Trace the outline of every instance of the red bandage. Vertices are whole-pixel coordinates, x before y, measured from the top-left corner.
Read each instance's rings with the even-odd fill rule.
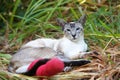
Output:
[[[48,76],[48,77],[56,74],[63,71],[64,67],[64,63],[60,60],[58,58],[54,58],[50,60],[49,60],[46,64],[42,65],[39,67],[38,68],[36,71],[36,74],[34,75],[39,76]],[[29,71],[39,60],[45,60],[43,59],[36,59],[38,60],[34,60],[30,65],[28,68]]]
[[[45,64],[41,66],[37,69],[36,74],[38,76],[51,76],[63,71],[64,67],[64,63],[60,60],[56,58],[54,58],[52,59]]]
[[[39,60],[42,60],[40,59],[36,59],[38,60],[34,60],[30,65],[28,68],[29,71]]]

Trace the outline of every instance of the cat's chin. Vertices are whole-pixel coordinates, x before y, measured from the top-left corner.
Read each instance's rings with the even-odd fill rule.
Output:
[[[76,42],[79,40],[77,39],[71,39],[71,41]]]

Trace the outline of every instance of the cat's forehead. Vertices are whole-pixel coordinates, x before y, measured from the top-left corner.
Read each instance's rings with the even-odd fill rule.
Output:
[[[82,28],[83,28],[81,24],[77,22],[70,22],[66,24],[65,27],[66,28],[79,28],[77,27]]]

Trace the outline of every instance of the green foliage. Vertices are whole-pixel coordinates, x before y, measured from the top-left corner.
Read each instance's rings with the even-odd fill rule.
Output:
[[[1,33],[0,34],[2,37],[5,33],[5,35],[4,39],[8,39],[7,41],[10,46],[10,47],[23,44],[23,42],[27,40],[36,38],[41,37],[53,37],[58,38],[62,33],[61,29],[60,27],[56,25],[56,18],[60,17],[65,19],[69,21],[72,20],[77,20],[81,15],[86,13],[88,15],[87,20],[87,22],[85,28],[85,35],[88,36],[86,39],[91,40],[95,43],[101,43],[104,48],[105,44],[105,41],[109,41],[111,38],[115,38],[116,39],[120,38],[120,33],[119,35],[120,29],[120,13],[118,9],[114,5],[115,1],[113,4],[111,1],[105,1],[109,4],[101,4],[101,7],[95,6],[94,5],[95,4],[97,4],[98,3],[94,1],[94,3],[87,1],[83,3],[84,4],[80,6],[79,1],[67,0],[50,0],[52,1],[44,0],[1,0],[0,3],[0,29]],[[94,6],[88,6],[89,4],[90,4]],[[94,7],[96,8],[92,8],[92,7]],[[87,7],[86,9],[84,8]]]

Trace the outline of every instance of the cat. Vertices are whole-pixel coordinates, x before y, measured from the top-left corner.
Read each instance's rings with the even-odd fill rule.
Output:
[[[8,70],[11,72],[20,73],[24,72],[26,71],[26,67],[25,67],[25,71],[20,72],[22,71],[20,70],[23,69],[23,66],[29,65],[33,60],[40,58],[49,58],[49,59],[57,56],[59,58],[63,61],[66,61],[71,62],[73,60],[80,58],[86,54],[88,54],[89,53],[85,52],[87,49],[87,45],[84,40],[84,31],[83,27],[85,23],[86,19],[86,15],[83,15],[78,21],[74,22],[67,22],[62,19],[57,19],[58,24],[61,26],[64,33],[64,36],[63,37],[59,39],[43,38],[38,39],[34,40],[31,41],[23,45],[18,52],[14,55],[13,56],[8,67]],[[62,55],[62,57],[60,56],[58,55]]]
[[[60,38],[61,39],[56,39],[46,38],[38,39],[31,41],[26,44],[22,46],[22,48],[29,47],[35,47],[33,48],[40,47],[48,47],[60,53],[60,54],[64,54],[64,56],[70,59],[76,59],[81,57],[85,54],[87,53],[83,53],[87,50],[87,45],[84,40],[84,31],[83,27],[85,23],[86,19],[86,15],[83,15],[78,21],[74,22],[67,22],[62,19],[57,19],[58,24],[61,26],[64,33],[64,37]]]
[[[13,73],[24,74],[30,76],[31,73],[29,73],[36,70],[33,69],[28,72],[27,73],[28,66],[29,68],[30,63],[36,59],[42,58],[45,59],[49,59],[49,60],[54,57],[56,57],[62,61],[64,62],[65,67],[63,71],[67,71],[71,70],[73,66],[80,66],[91,62],[88,60],[83,60],[85,59],[79,60],[71,60],[63,55],[62,54],[58,54],[57,52],[52,49],[47,47],[35,48],[27,47],[29,48],[20,49],[17,53],[13,55],[10,61],[10,63],[8,67],[8,71]],[[35,65],[38,66],[40,66],[40,64]],[[37,69],[36,67],[35,69]]]

